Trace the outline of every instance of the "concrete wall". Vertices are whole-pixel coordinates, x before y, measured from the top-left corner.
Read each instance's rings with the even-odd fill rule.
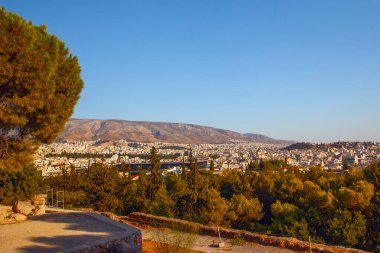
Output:
[[[111,252],[118,253],[138,253],[142,252],[142,246],[141,235],[133,234],[126,237],[127,238],[122,238],[97,245],[89,245],[76,250],[72,251],[72,253],[107,253]]]
[[[115,227],[121,232],[114,233],[110,236],[104,237],[100,237],[99,240],[89,242],[85,242],[84,244],[75,246],[69,249],[68,252],[79,253],[107,253],[111,252],[116,253],[142,253],[142,235],[140,230],[136,228],[116,221],[109,217],[93,212],[83,212],[48,208],[46,212],[59,214],[60,213],[70,213],[78,215],[84,218],[81,219],[91,219],[97,222],[104,223],[105,226],[110,226]]]

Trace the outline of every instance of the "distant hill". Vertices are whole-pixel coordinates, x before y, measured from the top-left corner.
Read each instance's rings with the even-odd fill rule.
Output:
[[[277,143],[286,145],[290,145],[295,143],[294,141],[284,140],[280,140],[274,139],[264,135],[259,134],[247,133],[243,135],[247,137],[248,137],[254,140],[255,141],[259,142],[261,141],[267,143]]]
[[[228,143],[232,141],[244,141],[261,143],[282,144],[290,144],[294,142],[276,140],[266,136],[255,134],[242,134],[232,131],[196,125],[191,124],[152,122],[146,122],[119,120],[74,119],[71,119],[67,124],[65,129],[58,138],[57,141],[74,140],[81,140],[85,141],[96,140],[104,140],[115,141],[123,139],[127,141],[140,142],[152,142],[150,143],[160,142],[190,144],[211,144]]]
[[[339,149],[343,147],[344,147],[348,149],[352,149],[367,148],[373,145],[373,142],[349,142],[339,141],[341,142],[325,143],[318,143],[320,144],[314,143],[301,142],[299,143],[294,143],[282,149],[290,151],[293,150],[302,150],[313,149],[317,149],[322,150],[320,149],[335,148]]]

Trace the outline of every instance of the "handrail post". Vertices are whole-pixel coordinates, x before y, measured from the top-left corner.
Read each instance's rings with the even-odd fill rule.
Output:
[[[310,253],[312,253],[311,239],[310,235],[309,237],[309,247]]]

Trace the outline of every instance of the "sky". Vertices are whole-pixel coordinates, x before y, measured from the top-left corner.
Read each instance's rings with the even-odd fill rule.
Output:
[[[380,0],[318,0],[313,1],[297,0],[193,0],[151,1],[59,0],[0,0],[0,5],[37,25],[47,24],[48,32],[57,36],[64,41],[74,55],[78,56],[85,85],[73,116],[77,118],[112,119],[190,123],[232,130],[244,133],[258,133],[281,139],[317,142],[348,141],[380,141]]]

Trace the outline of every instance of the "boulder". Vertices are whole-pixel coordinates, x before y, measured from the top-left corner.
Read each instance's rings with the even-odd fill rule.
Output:
[[[7,214],[0,213],[0,224],[3,223],[3,222],[7,216],[5,215]]]
[[[33,196],[31,201],[33,205],[37,206],[40,205],[45,205],[46,194],[40,194]]]
[[[27,220],[27,216],[19,213],[15,213],[11,215],[11,219],[12,219],[18,222]]]
[[[10,219],[9,219],[12,213],[12,211],[10,207],[0,206],[0,224],[5,224],[9,223]]]
[[[0,209],[0,223],[1,223],[8,218],[11,214],[12,213],[11,210]]]
[[[12,207],[13,212],[16,213],[26,215],[24,216],[32,215],[33,211],[35,208],[36,207],[32,205],[30,201],[16,201]]]
[[[9,215],[9,211],[5,209],[0,209],[0,217],[7,217]]]
[[[39,205],[34,209],[33,214],[34,215],[41,215],[46,213],[46,210],[44,205]]]

